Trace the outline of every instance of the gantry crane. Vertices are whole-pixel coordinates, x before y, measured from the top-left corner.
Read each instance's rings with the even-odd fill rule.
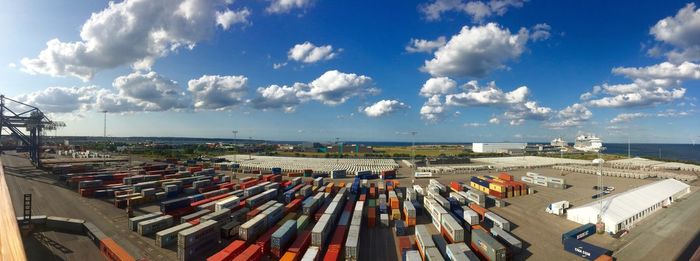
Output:
[[[37,107],[0,95],[0,138],[2,138],[2,129],[8,129],[10,133],[21,141],[28,151],[31,162],[37,167],[41,167],[41,149],[42,137],[45,131],[55,130],[60,127],[65,127],[65,123],[58,121],[52,121]]]

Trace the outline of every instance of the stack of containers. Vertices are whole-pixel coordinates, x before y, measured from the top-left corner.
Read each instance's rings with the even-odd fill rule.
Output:
[[[299,231],[296,240],[292,243],[288,249],[286,256],[291,253],[291,257],[293,257],[293,260],[299,260],[299,259],[309,246],[311,241],[311,231],[305,230],[303,231]]]
[[[484,222],[486,226],[486,227],[490,228],[495,227],[499,227],[504,230],[506,231],[510,231],[510,222],[507,220],[503,218],[492,212],[487,212],[485,213],[484,214]]]
[[[358,201],[355,205],[350,223],[350,227],[348,231],[348,235],[345,244],[345,259],[349,261],[352,260],[359,260],[359,245],[360,247],[359,237],[361,229],[362,218],[364,206],[364,201]]]
[[[176,243],[178,237],[178,233],[183,230],[187,229],[193,226],[192,224],[188,223],[184,223],[173,227],[163,230],[157,232],[156,235],[155,242],[158,247],[164,248]]]
[[[485,200],[486,196],[483,192],[476,190],[470,190],[468,191],[467,192],[467,198],[468,200],[477,204],[481,206],[485,206]]]
[[[479,261],[479,258],[471,250],[465,243],[456,243],[454,244],[448,244],[446,247],[446,253],[447,257],[451,260],[475,261]]]
[[[219,227],[216,221],[211,220],[209,221],[203,222],[196,226],[183,230],[178,233],[178,249],[177,256],[178,260],[194,260],[201,257],[201,255],[208,251],[212,247],[217,245],[220,239]]]
[[[465,233],[464,229],[458,221],[451,215],[447,214],[442,217],[441,226],[442,224],[441,232],[449,241],[451,243],[455,243],[464,242],[464,237]]]
[[[405,222],[407,226],[415,226],[416,224],[416,210],[413,204],[409,201],[405,201],[404,203],[403,210],[405,218]]]
[[[436,247],[431,235],[428,231],[427,227],[424,225],[417,225],[415,228],[415,240],[422,258],[426,261],[426,252],[431,248],[435,249]]]
[[[312,235],[311,245],[320,248],[322,248],[327,245],[326,241],[332,229],[331,229],[333,225],[331,219],[331,214],[323,214],[312,230],[311,237]]]
[[[391,210],[391,214],[392,220],[400,220],[401,218],[400,202],[398,197],[395,191],[391,190],[393,191],[389,191],[389,201]]]
[[[509,233],[499,227],[495,227],[491,228],[490,233],[497,239],[501,242],[505,244],[509,247],[509,253],[514,254],[520,253],[522,248],[522,242]]]
[[[507,255],[507,251],[505,247],[492,237],[479,226],[476,226],[471,232],[471,246],[478,254],[478,255],[487,260],[506,260]]]
[[[141,222],[139,222],[137,226],[137,233],[143,236],[148,236],[153,234],[159,231],[172,226],[174,222],[172,216],[168,215],[164,215],[159,217]]]

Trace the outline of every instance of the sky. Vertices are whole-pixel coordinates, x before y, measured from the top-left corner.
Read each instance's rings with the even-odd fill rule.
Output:
[[[416,131],[416,142],[446,142],[548,141],[560,136],[571,142],[580,134],[596,134],[606,142],[689,143],[700,139],[698,109],[700,90],[700,13],[695,3],[684,1],[606,1],[430,0],[426,1],[210,0],[40,1],[8,1],[0,11],[0,34],[7,38],[0,42],[0,94],[38,107],[53,119],[67,124],[55,134],[102,136],[104,111],[108,114],[107,135],[232,138],[235,129],[239,138],[306,141],[411,141],[410,132]]]

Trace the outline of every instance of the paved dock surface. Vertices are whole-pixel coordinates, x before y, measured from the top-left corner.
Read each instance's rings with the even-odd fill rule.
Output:
[[[19,216],[23,211],[23,194],[32,193],[32,214],[66,217],[86,220],[93,223],[135,257],[145,257],[151,260],[176,260],[176,252],[169,250],[165,250],[155,247],[153,240],[128,231],[126,214],[124,210],[116,208],[112,203],[97,199],[79,197],[77,192],[57,183],[54,175],[33,167],[28,159],[18,154],[6,152],[2,157],[7,181],[15,211]],[[24,236],[25,250],[28,260],[103,260],[98,248],[85,236],[54,232],[39,232]],[[135,210],[137,216],[140,210]]]

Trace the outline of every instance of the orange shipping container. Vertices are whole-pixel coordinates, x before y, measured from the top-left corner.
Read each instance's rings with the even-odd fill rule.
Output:
[[[499,179],[507,181],[513,181],[513,176],[507,173],[503,172],[504,173],[500,173],[498,177]]]
[[[593,261],[612,261],[614,260],[611,256],[607,255],[602,255],[598,257]]]
[[[244,251],[239,255],[234,258],[233,261],[257,261],[261,259],[262,255],[261,248],[257,245],[251,245]]]
[[[135,261],[135,259],[129,254],[120,246],[110,238],[107,238],[100,241],[100,251],[104,257],[108,260],[117,261]]]
[[[393,209],[399,209],[399,202],[398,198],[396,198],[392,197],[391,199],[390,197],[390,207]]]
[[[473,202],[471,202],[468,204],[469,208],[470,208],[476,212],[480,215],[480,216],[482,220],[486,212],[490,212],[488,210],[484,208]]]
[[[368,227],[373,227],[375,226],[376,218],[376,211],[374,207],[369,207],[367,211],[367,215]]]
[[[297,254],[292,252],[286,252],[282,257],[280,260],[281,261],[297,261]]]

